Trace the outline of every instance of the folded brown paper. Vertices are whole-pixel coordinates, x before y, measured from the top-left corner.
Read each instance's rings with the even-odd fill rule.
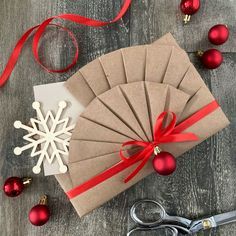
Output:
[[[115,86],[126,83],[148,80],[148,81],[161,82],[166,81],[166,83],[178,85],[181,81],[183,76],[191,64],[187,55],[183,50],[179,48],[171,34],[167,34],[151,45],[144,45],[131,47],[122,49],[106,54],[84,66],[67,81],[66,86],[69,90],[82,104],[86,106],[97,96]],[[176,63],[177,62],[175,73],[176,75],[174,79],[170,79],[172,71],[172,65]],[[181,64],[181,59],[185,63]]]
[[[69,170],[69,174],[74,187],[80,184],[99,173],[107,169],[116,163],[120,161],[119,152],[122,143],[130,139],[137,140],[148,140],[144,135],[144,139],[135,135],[136,123],[134,127],[128,122],[133,119],[136,119],[140,128],[149,126],[149,129],[145,131],[151,139],[152,135],[151,122],[150,117],[156,118],[154,114],[158,114],[166,109],[174,112],[180,115],[190,96],[171,86],[150,82],[135,82],[137,83],[125,84],[114,88],[101,95],[90,103],[79,119],[73,134],[70,145]],[[99,187],[102,192],[94,199],[93,189],[73,199],[72,200],[81,216],[131,186],[131,183],[125,184],[122,181],[126,172],[125,170],[123,175],[118,175],[113,177],[119,186],[110,191],[103,190],[114,188],[109,183],[111,180],[106,181]],[[123,100],[126,100],[124,111],[127,114],[125,122],[122,124],[114,118],[115,114],[120,115],[119,110],[120,104],[123,104]],[[79,142],[87,142],[87,146],[90,144],[89,151],[85,148],[79,150],[77,146]],[[93,198],[93,203],[89,203],[85,204],[84,200]],[[125,91],[125,94],[121,93],[118,98],[117,91]],[[116,104],[111,111],[109,108],[115,101]],[[132,183],[143,177],[143,170],[141,176],[133,181]],[[153,168],[148,168],[146,174],[151,172]],[[137,114],[135,108],[139,107],[140,113]],[[128,98],[132,98],[133,101],[132,106]],[[102,98],[103,103],[97,102]],[[142,103],[138,103],[142,97]],[[105,96],[108,92],[109,96]]]
[[[135,131],[136,123],[133,127],[129,122],[135,117],[139,123],[141,128],[145,125],[141,123],[141,120],[148,122],[150,127],[154,124],[156,118],[162,111],[167,110],[174,111],[181,121],[212,101],[215,101],[208,89],[202,88],[189,100],[189,95],[169,85],[152,82],[138,82],[128,84],[121,85],[110,90],[99,96],[90,103],[79,119],[75,129],[73,133],[70,145],[69,172],[73,188],[79,185],[109,168],[120,161],[119,151],[121,147],[121,143],[130,140],[140,140],[149,141],[146,137],[142,138],[137,136]],[[134,169],[136,165],[125,170],[76,197],[71,200],[77,210],[79,215],[82,216],[112,198],[152,172],[153,168],[150,162],[135,178],[128,183],[124,183],[123,179]],[[185,131],[194,132],[200,139],[194,142],[174,143],[159,145],[163,150],[171,153],[177,157],[226,126],[228,121],[221,109],[218,109]],[[119,118],[119,105],[126,99],[127,114],[125,122]],[[135,112],[134,106],[128,101],[130,96],[143,111],[140,115],[148,115],[147,119],[142,119]],[[126,90],[126,95],[116,96],[119,90]],[[139,104],[139,96],[146,99],[146,103]],[[116,101],[117,106],[110,110],[110,105]],[[134,86],[139,93],[133,93]],[[103,102],[99,102],[101,97],[103,98]],[[146,135],[151,138],[152,133]],[[110,96],[105,96],[107,92]],[[133,114],[129,111],[133,109]],[[82,148],[78,148],[84,145],[86,145]],[[120,119],[119,123],[117,119]]]
[[[150,45],[139,46],[118,50],[103,56],[90,63],[80,70],[67,81],[66,85],[70,92],[87,108],[79,118],[70,143],[69,172],[65,174],[55,176],[64,190],[66,192],[112,166],[120,161],[119,151],[122,143],[129,140],[152,140],[152,128],[158,115],[165,110],[170,110],[176,113],[180,122],[215,99],[206,86],[186,54],[177,44],[170,33]],[[123,180],[137,165],[130,167],[102,183],[74,198],[71,201],[79,215],[83,216],[131,186],[154,171],[150,162],[129,182],[124,185]],[[217,110],[205,117],[200,121],[189,128],[186,132],[194,132],[199,138],[198,142],[175,143],[159,145],[165,150],[170,152],[177,157],[223,128],[230,123],[219,107]]]

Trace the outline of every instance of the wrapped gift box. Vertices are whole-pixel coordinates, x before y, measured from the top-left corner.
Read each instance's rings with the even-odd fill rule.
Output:
[[[181,122],[215,100],[186,54],[176,43],[170,33],[152,44],[121,49],[98,58],[79,70],[66,83],[66,87],[85,108],[79,117],[70,142],[70,151],[68,163],[69,173],[55,176],[64,190],[70,197],[73,205],[80,216],[84,215],[106,202],[153,172],[153,168],[150,160],[138,174],[126,184],[123,179],[138,166],[138,162],[81,193],[71,197],[70,193],[78,186],[107,170],[121,161],[119,153],[122,143],[131,140],[153,141],[153,129],[157,116],[168,110],[174,112],[177,116],[177,124]],[[198,141],[160,144],[162,150],[170,152],[176,157],[181,155],[228,125],[230,123],[219,106],[211,112],[189,127],[185,132],[191,132],[197,135]],[[135,147],[131,147],[127,150],[130,154]]]

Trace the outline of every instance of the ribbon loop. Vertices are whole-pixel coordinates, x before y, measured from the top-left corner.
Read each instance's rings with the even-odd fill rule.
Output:
[[[125,183],[129,181],[142,169],[149,159],[153,156],[155,147],[160,144],[163,143],[186,142],[184,141],[196,141],[199,139],[198,138],[195,134],[191,133],[183,133],[179,132],[172,133],[175,129],[177,120],[176,114],[173,112],[169,112],[165,111],[160,114],[157,118],[154,128],[154,139],[152,142],[140,141],[128,141],[122,144],[122,147],[126,146],[135,145],[143,148],[142,150],[129,157],[125,157],[122,152],[122,150],[120,150],[120,155],[121,159],[126,161],[129,162],[137,161],[141,161],[141,163],[124,181]],[[171,114],[172,118],[169,124],[165,127],[164,127],[166,119],[168,116],[168,114]]]
[[[35,31],[32,44],[32,50],[34,57],[36,61],[42,68],[48,72],[55,73],[63,73],[67,71],[73,67],[77,63],[79,55],[79,48],[74,34],[68,29],[58,24],[52,24],[51,22],[55,19],[61,19],[70,21],[75,23],[93,27],[99,27],[108,25],[116,22],[122,18],[127,11],[130,5],[132,0],[124,0],[123,6],[122,6],[120,11],[114,19],[106,22],[92,19],[82,16],[75,14],[63,14],[56,16],[51,17],[45,20],[40,24],[33,27],[27,30],[22,36],[17,43],[9,59],[3,72],[0,76],[0,87],[4,86],[11,74],[17,62],[23,47],[26,42],[32,33]],[[50,25],[56,26],[68,32],[76,49],[72,62],[66,67],[62,69],[56,70],[58,69],[51,69],[42,63],[39,56],[39,43],[41,38],[45,32],[46,28]]]
[[[158,138],[161,136],[166,136],[170,134],[173,130],[176,124],[176,117],[175,113],[171,112],[170,112],[164,111],[166,112],[162,112],[157,118],[154,128],[154,141],[158,141]],[[168,114],[171,114],[172,118],[169,124],[165,127],[164,128],[165,122],[166,118],[167,120]]]

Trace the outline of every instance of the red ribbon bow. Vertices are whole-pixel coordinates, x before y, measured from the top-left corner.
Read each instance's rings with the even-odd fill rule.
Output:
[[[151,149],[153,153],[153,147],[157,144],[171,142],[194,141],[197,137],[192,133],[181,133],[192,126],[219,108],[219,104],[214,100],[197,111],[189,117],[182,121],[176,127],[176,117],[174,113],[172,113],[172,120],[169,125],[165,128],[163,128],[163,123],[167,112],[163,112],[157,119],[154,129],[154,133],[153,142],[131,141],[123,144],[123,146],[134,144],[145,148],[137,156],[135,155],[128,158],[122,155],[122,160],[116,164],[104,171],[96,175],[90,179],[68,191],[66,194],[71,199],[89,190],[105,181],[128,168],[141,160],[143,160],[137,172],[144,166],[147,161],[144,157],[143,152],[146,152],[149,158],[151,154]],[[126,182],[131,179],[129,176],[126,178]],[[136,142],[132,144],[131,142]]]
[[[172,112],[166,112],[162,112],[157,118],[154,128],[153,133],[153,140],[152,142],[140,141],[129,141],[122,144],[122,147],[126,146],[135,145],[141,147],[143,147],[143,149],[139,151],[135,154],[129,157],[125,157],[122,152],[122,150],[120,150],[120,156],[123,161],[130,162],[135,162],[142,161],[138,166],[124,181],[125,183],[129,181],[143,168],[154,152],[155,147],[162,143],[182,142],[191,141],[197,141],[198,137],[193,133],[181,133],[181,131],[177,130],[176,127],[176,120],[177,122],[176,114]],[[164,123],[167,117],[168,113],[172,114],[172,119],[169,124],[165,127],[164,128]]]

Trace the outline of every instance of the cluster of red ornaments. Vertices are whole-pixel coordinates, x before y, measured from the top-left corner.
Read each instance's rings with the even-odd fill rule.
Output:
[[[198,53],[201,59],[202,64],[208,69],[215,69],[221,65],[223,61],[223,57],[221,52],[219,50],[215,49],[210,49],[206,51]],[[210,29],[208,33],[208,38],[211,43],[215,45],[220,45],[224,43],[228,40],[229,35],[229,31],[226,25],[222,24],[217,24]],[[195,14],[200,8],[200,0],[182,0],[180,4],[180,7],[181,11],[185,14],[184,22],[186,23],[190,21],[190,19],[191,15]]]
[[[30,211],[28,216],[29,220],[33,225],[37,226],[41,226],[45,224],[49,219],[50,217],[50,213],[49,209],[47,205],[47,197],[48,196],[44,195],[40,198],[39,204],[35,205]],[[16,197],[22,193],[25,187],[26,186],[30,184],[32,180],[31,178],[30,178],[29,178],[9,177],[5,182],[3,186],[3,190],[5,194],[9,197]]]
[[[226,25],[220,24],[214,26],[209,30],[208,34],[208,38],[211,43],[215,45],[220,45],[225,43],[228,39],[229,35],[229,31]],[[201,55],[201,60],[204,66],[209,69],[214,69],[218,67],[222,64],[223,60],[223,58],[222,54],[219,50],[215,49],[210,49],[206,51]]]

